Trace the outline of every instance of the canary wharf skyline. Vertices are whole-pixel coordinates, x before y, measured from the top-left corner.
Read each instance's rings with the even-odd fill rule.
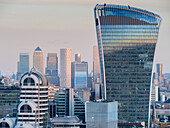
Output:
[[[30,67],[32,67],[33,53],[36,47],[40,46],[44,53],[44,67],[46,67],[46,61],[47,53],[56,52],[59,57],[59,53],[60,48],[72,48],[72,62],[74,59],[74,54],[81,53],[83,61],[88,61],[89,65],[89,70],[92,70],[93,60],[93,45],[97,45],[95,27],[94,23],[93,10],[94,6],[98,3],[104,3],[104,0],[95,0],[91,1],[83,0],[79,1],[79,0],[32,0],[29,1],[25,0],[13,0],[11,3],[11,0],[0,0],[0,40],[1,44],[0,51],[0,55],[1,61],[0,66],[0,70],[3,74],[7,74],[16,73],[17,66],[17,62],[19,59],[19,53],[24,52],[28,52],[30,56]],[[163,63],[163,72],[170,72],[170,61],[168,56],[169,46],[169,41],[168,37],[170,32],[170,18],[168,13],[170,12],[170,7],[169,9],[170,1],[168,0],[133,0],[112,0],[108,3],[124,5],[128,5],[150,11],[160,15],[162,17],[162,21],[158,39],[158,43],[156,48],[155,59],[155,63]]]

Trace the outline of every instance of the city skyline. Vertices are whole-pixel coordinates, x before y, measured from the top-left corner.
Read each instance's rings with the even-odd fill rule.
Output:
[[[89,64],[89,70],[92,70],[93,64],[93,45],[97,45],[93,15],[93,9],[96,3],[104,3],[104,0],[97,1],[97,0],[91,1],[93,2],[82,0],[84,1],[72,0],[68,1],[66,0],[60,1],[48,0],[37,0],[36,2],[33,0],[29,1],[23,0],[13,0],[12,2],[8,0],[2,0],[0,3],[1,10],[0,31],[0,37],[3,47],[0,48],[0,56],[3,60],[0,66],[0,71],[4,74],[8,75],[12,73],[16,73],[17,66],[16,61],[18,58],[18,54],[22,52],[27,52],[30,56],[30,68],[32,64],[32,59],[33,51],[36,46],[40,46],[43,50],[44,54],[44,62],[46,62],[45,58],[49,52],[55,52],[60,56],[59,50],[62,48],[71,48],[73,52],[72,53],[72,61],[75,53],[81,53],[83,61],[87,61]],[[144,0],[133,1],[113,0],[108,3],[128,5],[148,10],[152,12],[159,13],[163,20],[161,24],[160,35],[158,39],[158,44],[155,57],[155,62],[164,64],[164,72],[170,72],[168,56],[166,56],[168,49],[168,35],[170,32],[170,25],[168,16],[169,8],[170,1],[166,0],[162,1],[156,0]],[[6,55],[6,51],[11,49],[11,51]],[[68,12],[75,15],[70,16]],[[84,44],[84,47],[81,47],[81,44]],[[65,22],[70,19],[69,23]],[[89,52],[86,54],[88,48]],[[60,19],[56,17],[61,17]],[[9,59],[10,55],[12,57]],[[43,65],[46,67],[46,64]],[[62,13],[58,12],[62,11]],[[11,46],[9,49],[9,45]]]

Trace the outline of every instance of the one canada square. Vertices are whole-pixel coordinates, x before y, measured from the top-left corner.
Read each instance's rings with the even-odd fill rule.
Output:
[[[98,42],[101,78],[101,82],[103,89],[102,95],[104,99],[109,100],[114,100],[118,101],[119,105],[118,115],[119,123],[136,122],[145,122],[146,125],[148,125],[150,110],[149,112],[151,83],[152,69],[154,56],[157,40],[161,17],[151,12],[144,10],[128,6],[97,4],[94,10],[96,27],[97,38]]]

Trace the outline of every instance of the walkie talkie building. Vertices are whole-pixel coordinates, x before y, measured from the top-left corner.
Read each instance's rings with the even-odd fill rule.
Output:
[[[132,122],[145,122],[146,125],[148,125],[150,110],[149,112],[151,85],[152,68],[156,44],[157,42],[159,28],[161,20],[161,17],[151,12],[128,6],[97,4],[94,9],[96,28],[98,44],[101,75],[101,83],[103,88],[102,93],[104,99],[109,100],[114,100],[118,101],[119,105],[118,113],[119,123]]]

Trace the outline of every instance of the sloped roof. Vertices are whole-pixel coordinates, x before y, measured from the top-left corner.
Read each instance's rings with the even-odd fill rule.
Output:
[[[39,46],[34,50],[37,51],[42,51],[40,47]]]

